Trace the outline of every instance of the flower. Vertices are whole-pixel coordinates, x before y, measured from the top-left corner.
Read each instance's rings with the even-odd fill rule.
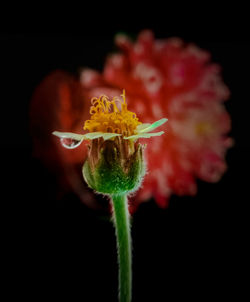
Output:
[[[150,173],[144,182],[143,187],[136,195],[136,201],[145,201],[154,196],[157,204],[162,207],[167,206],[170,194],[185,195],[194,195],[197,191],[196,178],[211,182],[217,182],[226,170],[225,152],[232,144],[232,139],[226,135],[230,130],[230,118],[222,103],[229,97],[228,89],[221,80],[219,66],[211,63],[209,53],[200,49],[192,44],[186,44],[181,40],[177,38],[162,40],[155,40],[151,31],[144,31],[139,34],[138,39],[134,42],[124,35],[118,35],[115,41],[121,52],[110,55],[107,60],[102,74],[92,70],[84,69],[81,75],[81,84],[90,97],[101,92],[111,96],[124,86],[126,90],[128,103],[132,109],[137,112],[137,116],[147,122],[165,115],[169,117],[168,138],[160,137],[155,144],[150,144],[145,152],[145,156],[147,160]]]
[[[145,173],[145,167],[142,154],[142,147],[138,142],[138,138],[148,138],[161,135],[165,132],[150,132],[165,123],[168,119],[164,118],[152,124],[141,124],[135,114],[127,109],[127,104],[125,98],[125,90],[122,95],[122,101],[115,96],[110,102],[108,97],[103,95],[98,98],[94,97],[91,101],[92,105],[90,109],[91,119],[85,121],[83,129],[91,132],[84,134],[79,134],[55,131],[51,133],[60,138],[62,145],[67,148],[72,149],[76,148],[85,140],[90,140],[91,144],[89,147],[88,157],[83,167],[83,176],[90,187],[98,192],[105,194],[116,194],[133,192],[138,189]]]
[[[71,149],[78,147],[83,140],[93,140],[101,137],[105,140],[113,138],[121,135],[125,140],[135,140],[139,138],[149,138],[153,136],[159,136],[163,134],[163,131],[154,133],[148,133],[165,123],[168,119],[163,118],[152,124],[147,123],[143,124],[139,122],[135,113],[127,110],[127,104],[125,98],[125,89],[122,95],[123,103],[115,97],[110,102],[107,96],[102,95],[98,98],[94,97],[91,101],[93,105],[90,109],[91,119],[86,121],[83,128],[84,130],[88,130],[91,132],[84,135],[66,132],[54,131],[52,134],[59,137],[64,147]],[[122,107],[119,109],[116,102]],[[65,139],[70,141],[65,141]]]

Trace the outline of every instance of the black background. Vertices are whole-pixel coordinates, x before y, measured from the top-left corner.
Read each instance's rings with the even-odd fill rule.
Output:
[[[3,274],[10,298],[14,295],[35,301],[41,299],[57,299],[67,296],[69,301],[117,301],[117,279],[116,246],[113,226],[107,217],[84,206],[73,193],[66,195],[59,203],[56,197],[55,176],[38,160],[32,157],[32,148],[29,126],[28,108],[34,89],[48,73],[58,68],[75,73],[79,67],[85,66],[101,70],[107,54],[114,50],[113,35],[121,31],[136,35],[142,28],[154,29],[156,38],[179,36],[187,42],[192,42],[211,52],[213,61],[221,64],[223,78],[231,92],[231,98],[225,105],[232,118],[232,135],[236,144],[227,154],[228,171],[219,183],[211,184],[198,181],[198,194],[194,198],[172,196],[168,210],[159,209],[153,200],[141,205],[133,217],[132,235],[133,241],[133,287],[134,301],[175,301],[181,297],[202,300],[236,296],[237,300],[245,287],[243,275],[246,268],[246,249],[248,238],[247,225],[249,196],[248,192],[249,168],[249,57],[250,51],[247,19],[236,12],[229,17],[226,12],[204,18],[201,12],[198,19],[189,18],[183,19],[178,13],[169,21],[170,12],[165,16],[161,12],[148,19],[141,14],[139,19],[119,19],[119,11],[110,24],[107,16],[100,17],[83,15],[83,19],[75,25],[69,18],[56,21],[53,28],[45,18],[41,27],[33,28],[33,22],[25,29],[12,31],[8,25],[0,37],[1,84],[1,134],[2,188],[1,207],[2,225]]]

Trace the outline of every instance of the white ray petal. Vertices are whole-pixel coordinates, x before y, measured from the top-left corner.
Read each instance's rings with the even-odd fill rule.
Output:
[[[78,134],[69,132],[64,132],[54,131],[52,134],[60,138],[73,139],[79,141],[83,140],[85,137],[85,135]]]
[[[145,133],[153,130],[167,122],[168,120],[167,118],[163,118],[159,120],[153,123],[154,124],[149,124],[149,126],[147,127],[142,127],[142,129],[138,129],[139,126],[145,125],[147,124],[144,124],[137,126],[137,129],[139,133]]]
[[[113,133],[103,133],[103,139],[106,140],[110,139],[114,137],[121,136],[121,134]]]
[[[123,137],[123,139],[132,139],[134,140],[140,138],[149,138],[155,136],[159,136],[165,133],[163,132],[165,131],[160,131],[162,132],[150,133],[140,133],[136,135],[134,135],[127,137]]]
[[[136,127],[137,132],[138,131],[139,132],[149,127],[150,126],[152,125],[149,123],[144,123],[139,125]]]
[[[121,136],[121,134],[114,133],[110,133],[96,132],[91,132],[93,133],[88,133],[84,135],[85,137],[85,139],[95,139],[101,137],[103,137],[104,140],[108,140],[109,139],[117,136]]]
[[[104,133],[102,132],[92,132],[88,133],[84,135],[85,137],[85,139],[90,139],[90,140],[102,137]]]

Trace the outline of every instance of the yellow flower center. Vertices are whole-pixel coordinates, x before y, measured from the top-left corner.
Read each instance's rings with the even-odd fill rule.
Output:
[[[123,91],[122,100],[117,97],[115,97],[110,101],[107,96],[103,95],[98,98],[94,97],[91,101],[92,105],[90,109],[91,119],[86,121],[83,129],[92,132],[114,133],[121,134],[124,136],[129,136],[135,134],[136,127],[141,123],[136,116],[136,114],[128,110],[127,109],[127,104],[125,98],[125,91]]]
[[[202,135],[204,136],[209,135],[213,132],[213,128],[211,124],[207,122],[199,122],[198,124],[197,122],[196,128],[196,132],[198,135]]]

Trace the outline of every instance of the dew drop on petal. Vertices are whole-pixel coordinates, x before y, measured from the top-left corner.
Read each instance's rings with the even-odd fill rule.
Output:
[[[73,149],[78,147],[82,142],[82,140],[78,140],[70,138],[60,138],[60,143],[61,141],[62,146],[68,149]]]

